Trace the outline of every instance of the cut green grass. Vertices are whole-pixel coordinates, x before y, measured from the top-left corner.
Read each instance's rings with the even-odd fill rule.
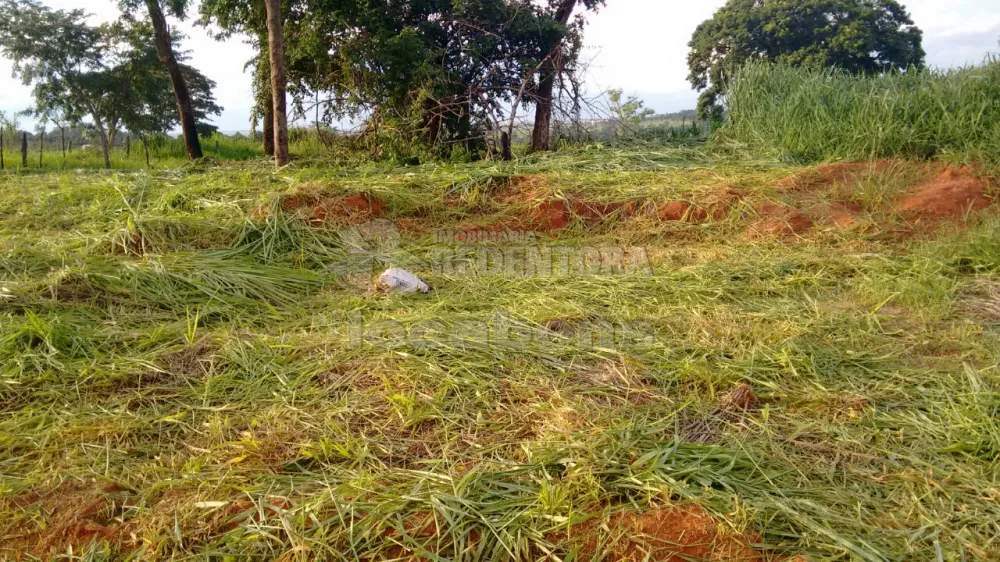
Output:
[[[432,230],[508,216],[491,202],[521,176],[540,176],[538,197],[567,192],[600,201],[683,199],[728,184],[760,198],[777,198],[776,180],[797,171],[771,162],[731,161],[686,148],[640,151],[591,149],[539,156],[508,164],[429,165],[417,167],[296,165],[277,173],[263,161],[162,171],[7,176],[0,178],[0,548],[0,556],[71,559],[494,560],[615,559],[615,546],[589,548],[571,540],[588,520],[625,509],[638,512],[688,503],[704,506],[729,533],[746,533],[769,556],[802,554],[816,560],[991,560],[1000,556],[1000,425],[1000,340],[990,313],[1000,276],[1000,221],[990,212],[963,232],[921,241],[885,241],[860,231],[748,242],[742,206],[723,221],[660,223],[647,216],[615,217],[599,227],[579,223],[539,243],[562,247],[645,246],[652,273],[614,276],[489,277],[416,271],[435,286],[430,296],[383,295],[354,284],[341,264],[352,257],[336,223],[310,224],[303,213],[281,210],[282,196],[319,189],[330,198],[363,191],[385,200],[387,220],[414,222],[399,244],[420,256],[433,249]],[[387,345],[383,340],[351,341],[359,315],[368,326],[392,319],[405,329],[436,322],[435,345]],[[581,344],[574,327],[640,325],[653,337],[640,350]],[[500,312],[515,336],[535,335],[531,345],[473,345],[467,335]],[[748,413],[719,418],[719,401],[740,383],[750,384],[760,403]],[[862,190],[863,201],[877,206],[908,182],[903,165]],[[693,423],[713,429],[704,443],[689,436]],[[630,540],[629,529],[606,529],[604,539]]]

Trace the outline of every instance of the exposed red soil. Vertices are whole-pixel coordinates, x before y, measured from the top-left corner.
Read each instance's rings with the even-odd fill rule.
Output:
[[[685,562],[689,560],[761,562],[768,559],[765,554],[753,549],[750,545],[761,541],[759,537],[741,535],[724,531],[711,515],[700,506],[690,505],[658,509],[640,513],[618,513],[603,521],[594,519],[572,527],[567,534],[547,537],[552,542],[577,548],[582,559],[590,559],[606,551],[610,556],[609,560],[632,561],[654,560],[664,562]],[[602,529],[602,522],[612,532],[608,533]]]
[[[886,160],[866,163],[848,163],[828,165],[804,172],[780,181],[778,185],[803,198],[801,203],[808,218],[816,223],[842,229],[856,229],[863,225],[864,209],[857,203],[848,199],[859,183],[873,174],[884,173],[894,167],[910,167],[916,176],[926,179],[896,197],[892,204],[872,211],[874,216],[883,215],[889,221],[885,224],[870,223],[883,235],[892,238],[910,238],[931,233],[946,225],[962,228],[970,216],[991,206],[995,201],[991,194],[992,184],[969,168]],[[808,230],[806,221],[795,216],[798,223],[783,229],[780,220],[769,220],[753,227],[748,234],[752,239],[776,235],[783,236]],[[833,203],[814,204],[821,194],[833,195]],[[788,212],[768,207],[765,214],[785,214],[788,220]],[[904,224],[893,221],[892,216],[903,218]],[[815,205],[809,209],[809,200]]]
[[[990,206],[994,201],[987,195],[988,187],[983,180],[975,176],[968,167],[948,167],[929,182],[918,186],[898,199],[897,210],[909,219],[935,223],[943,221],[963,222],[970,213],[980,211]]]
[[[747,230],[747,238],[754,239],[773,237],[794,236],[801,235],[812,229],[814,221],[800,211],[787,205],[773,203],[764,203],[755,205],[754,209],[759,219]]]
[[[501,228],[542,232],[553,232],[566,228],[575,220],[580,220],[589,226],[595,226],[614,216],[625,218],[635,215],[642,208],[642,203],[638,201],[606,202],[589,201],[575,195],[570,195],[565,198],[544,200],[521,217],[497,226]]]
[[[188,509],[197,502],[197,491],[181,489],[167,491],[153,506],[133,520],[125,516],[139,505],[138,497],[115,485],[103,485],[92,481],[59,485],[49,490],[24,492],[0,501],[0,507],[15,513],[25,512],[25,517],[0,522],[0,558],[17,560],[46,559],[50,556],[64,554],[69,547],[78,553],[94,543],[110,545],[113,553],[126,554],[140,547],[144,531],[171,528],[177,524],[177,512]],[[259,522],[265,517],[272,517],[293,506],[287,498],[268,497],[258,504],[245,499],[231,501],[217,508],[205,508],[204,515],[182,524],[181,530],[187,540],[196,541],[208,536],[221,534],[236,528],[244,520]]]
[[[720,186],[703,194],[694,197],[692,201],[677,200],[668,202],[657,208],[657,216],[661,221],[668,222],[680,221],[693,222],[703,222],[710,219],[718,221],[726,218],[732,210],[733,206],[746,197],[745,193],[729,186]]]
[[[967,168],[943,168],[938,164],[924,164],[890,160],[823,165],[777,182],[787,200],[782,203],[751,201],[746,193],[727,185],[692,194],[689,199],[680,199],[656,204],[647,200],[596,202],[572,193],[556,198],[546,191],[546,177],[537,175],[516,176],[493,192],[491,197],[498,206],[519,209],[514,215],[492,224],[468,226],[477,230],[514,230],[555,233],[579,221],[591,228],[615,218],[628,218],[647,212],[664,222],[700,222],[725,220],[743,200],[754,206],[755,213],[746,234],[747,239],[787,238],[806,235],[818,224],[822,230],[870,228],[879,233],[911,237],[934,231],[942,223],[961,223],[969,214],[991,207],[990,185]],[[386,203],[374,195],[360,194],[332,197],[306,191],[283,197],[281,205],[286,212],[304,212],[313,223],[359,224],[384,216],[387,210]],[[912,168],[915,176],[929,179],[894,199],[893,206],[882,209],[869,209],[871,216],[852,198],[857,186],[874,174],[890,173],[903,166]],[[421,233],[427,230],[415,215],[400,220],[398,226],[405,232]],[[878,215],[884,215],[888,222],[883,225]],[[906,221],[902,228],[899,224],[899,215]]]
[[[0,503],[6,509],[18,511],[37,508],[45,519],[45,525],[24,521],[6,521],[0,524],[0,555],[9,556],[16,560],[65,552],[69,546],[77,551],[94,541],[118,545],[130,541],[131,523],[115,522],[115,516],[124,506],[128,496],[117,485],[75,484],[64,484],[48,491],[22,493]]]
[[[826,209],[818,218],[817,222],[823,222],[844,230],[852,229],[858,226],[862,222],[860,217],[864,213],[864,209],[860,204],[853,202],[835,202]]]
[[[366,222],[374,218],[379,218],[385,214],[386,207],[384,202],[377,197],[365,194],[355,194],[353,195],[325,200],[313,208],[309,219],[314,222],[324,222],[333,221],[354,224]]]
[[[657,209],[657,216],[660,221],[667,222],[683,221],[692,222],[701,222],[707,220],[709,216],[708,211],[704,208],[692,206],[688,201],[670,201]]]
[[[879,160],[870,162],[849,162],[823,165],[779,180],[776,185],[779,189],[816,189],[833,187],[835,185],[848,185],[858,182],[873,173],[882,173],[894,165],[903,165],[902,161],[886,160]]]
[[[544,231],[545,232],[564,229],[568,226],[572,218],[571,214],[570,207],[564,200],[550,200],[542,203],[530,213],[527,225],[528,230]]]
[[[395,221],[395,225],[400,231],[404,233],[417,235],[426,233],[430,230],[430,226],[421,220],[412,218],[401,218]]]
[[[727,216],[735,205],[747,197],[743,191],[729,186],[722,186],[710,191],[703,201],[699,201],[700,205],[707,209],[713,220],[722,220]]]

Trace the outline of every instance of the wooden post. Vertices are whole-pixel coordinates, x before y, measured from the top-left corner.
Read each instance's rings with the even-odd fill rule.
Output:
[[[27,169],[28,163],[28,148],[27,133],[23,131],[22,136],[22,144],[21,148],[22,162],[22,167]]]
[[[39,169],[43,168],[44,143],[44,139],[45,133],[44,128],[40,134],[39,143],[40,141],[39,152]]]
[[[148,168],[151,168],[150,159],[147,141],[146,136],[142,134],[141,139],[145,155],[146,163]]]
[[[130,134],[126,136],[126,141],[125,145],[126,151],[126,159],[130,158]]]
[[[65,135],[65,128],[60,126],[61,136],[61,140],[62,156],[63,166],[65,165],[66,153],[67,151]]]

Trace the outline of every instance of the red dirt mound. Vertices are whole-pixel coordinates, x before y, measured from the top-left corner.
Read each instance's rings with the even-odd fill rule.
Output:
[[[130,540],[130,524],[113,521],[116,513],[122,509],[127,496],[122,489],[112,485],[100,487],[95,484],[65,484],[44,493],[27,492],[0,503],[3,507],[25,510],[36,504],[44,518],[44,524],[9,521],[0,524],[0,555],[10,555],[16,560],[35,556],[40,557],[65,551],[69,546],[78,551],[94,541],[121,544]]]
[[[838,184],[847,185],[855,183],[872,173],[881,173],[899,161],[885,160],[879,160],[870,162],[851,162],[823,165],[816,168],[802,172],[778,181],[776,185],[779,189],[812,189],[830,187]]]
[[[353,195],[325,200],[314,207],[310,216],[312,222],[326,222],[330,221],[345,222],[353,224],[366,222],[384,215],[386,208],[385,203],[376,196],[364,194],[355,194]]]
[[[497,190],[493,191],[492,198],[499,203],[504,204],[511,204],[528,202],[533,200],[539,198],[541,193],[548,183],[546,177],[539,175],[520,175],[511,178],[507,185]]]
[[[571,221],[571,217],[569,205],[564,200],[552,200],[544,202],[531,212],[528,218],[528,227],[532,230],[547,232],[549,231],[560,230],[567,227]]]
[[[688,506],[659,509],[642,513],[622,513],[611,516],[605,522],[610,534],[602,530],[601,521],[592,520],[571,529],[565,542],[561,536],[547,537],[554,542],[577,546],[582,559],[589,559],[600,554],[600,550],[609,550],[611,560],[678,562],[692,560],[761,562],[767,559],[765,555],[753,549],[750,545],[761,540],[757,537],[749,537],[723,531],[711,515],[700,506]]]
[[[661,206],[657,210],[657,215],[660,220],[666,222],[684,221],[691,222],[699,222],[707,220],[709,215],[708,211],[699,207],[695,207],[690,203],[678,200],[669,202]]]
[[[763,203],[755,206],[754,208],[759,218],[757,222],[753,224],[747,232],[747,237],[751,239],[759,239],[771,237],[782,237],[802,234],[810,230],[813,226],[813,220],[793,207],[775,203]]]
[[[950,221],[963,221],[970,213],[980,211],[990,206],[994,202],[987,194],[988,186],[984,181],[975,176],[969,168],[965,167],[958,168],[948,167],[929,182],[918,186],[897,200],[897,208],[905,216],[912,219],[931,222]]]
[[[577,217],[590,226],[598,224],[614,215],[626,217],[636,214],[641,206],[639,202],[630,201],[605,203],[599,202],[587,201],[577,196],[570,195],[566,199],[550,200],[544,201],[531,211],[525,219],[518,221],[520,227],[529,230],[544,232],[549,232],[564,229]]]
[[[713,190],[705,197],[696,201],[699,206],[707,210],[713,220],[724,220],[731,210],[735,205],[747,196],[744,192],[730,186],[719,186]]]
[[[591,202],[574,197],[570,199],[574,214],[589,223],[597,223],[613,215],[618,215],[624,217],[632,216],[636,213],[641,205],[637,202],[628,201],[607,203]]]
[[[827,209],[824,215],[825,221],[838,228],[845,229],[850,229],[855,227],[861,223],[860,215],[865,211],[860,204],[853,202],[836,202]]]
[[[723,185],[715,188],[703,194],[699,194],[693,198],[693,202],[679,200],[666,203],[657,209],[657,215],[660,220],[665,222],[676,221],[701,222],[709,219],[716,220],[722,220],[726,218],[734,205],[746,197],[746,193],[732,187]]]

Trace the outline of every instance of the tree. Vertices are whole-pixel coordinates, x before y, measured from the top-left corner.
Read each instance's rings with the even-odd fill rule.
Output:
[[[484,147],[488,136],[498,132],[500,122],[515,103],[526,106],[532,100],[531,92],[518,96],[525,79],[533,80],[555,37],[565,37],[567,26],[559,26],[531,0],[423,0],[414,3],[391,0],[285,0],[282,5],[283,42],[290,109],[297,117],[319,110],[322,123],[343,119],[363,121],[366,139],[374,139],[373,151],[413,150],[420,145],[444,154],[459,146],[474,154]],[[262,50],[267,38],[260,35],[265,18],[250,0],[202,0],[200,22],[216,24],[225,34],[243,33]],[[257,76],[271,76],[262,57],[252,62]],[[258,114],[266,113],[266,105],[260,107]]]
[[[578,54],[580,33],[584,24],[581,18],[574,28],[567,27],[573,12],[578,4],[583,4],[586,9],[597,11],[598,7],[604,5],[604,0],[549,0],[549,14],[555,25],[545,38],[545,56],[539,73],[537,90],[535,96],[536,110],[532,136],[531,151],[547,151],[549,147],[554,88],[557,76],[566,66],[566,60],[573,61]],[[566,45],[574,47],[564,53]],[[575,43],[566,39],[576,39]]]
[[[174,38],[171,34],[159,0],[142,0],[147,10],[153,30],[154,43],[160,62],[167,71],[174,94],[186,150],[189,159],[197,159],[203,156],[199,140],[196,117],[188,84],[173,48]],[[187,0],[169,0],[167,5],[173,17],[184,18],[187,6]],[[139,7],[139,0],[121,0],[123,9],[134,10]]]
[[[116,65],[108,71],[118,84],[116,99],[116,115],[112,118],[118,120],[132,133],[136,134],[144,144],[150,135],[168,132],[180,123],[181,116],[178,111],[169,71],[161,64],[159,50],[150,40],[156,32],[151,23],[124,18],[104,31],[120,46]],[[172,47],[177,65],[186,87],[190,105],[190,114],[195,122],[195,136],[207,137],[218,129],[207,122],[210,115],[220,115],[222,110],[215,102],[212,92],[215,83],[184,62],[188,55]],[[175,36],[170,39],[175,45],[179,39]]]
[[[759,59],[815,68],[838,67],[854,73],[879,73],[923,67],[925,54],[922,48],[922,32],[916,27],[904,7],[895,0],[731,0],[697,28],[689,45],[688,63],[690,71],[688,78],[694,88],[702,92],[699,101],[699,115],[704,118],[720,118],[723,110],[720,104],[728,75],[748,60]]]
[[[50,9],[33,0],[0,0],[0,51],[14,61],[14,75],[33,88],[34,106],[31,111],[39,116],[59,114],[64,122],[77,125],[89,118],[102,148],[106,167],[110,167],[110,149],[121,126],[144,128],[134,116],[142,114],[150,116],[144,123],[154,124],[157,131],[166,132],[179,121],[175,104],[172,109],[170,78],[167,70],[159,63],[155,49],[151,47],[153,32],[151,24],[125,19],[110,25],[91,26],[86,22],[87,14],[80,10],[67,11]],[[210,93],[215,84],[190,67],[179,64],[180,71],[192,88],[192,113],[196,119],[221,112]],[[202,124],[203,131],[208,132],[214,128]]]
[[[104,118],[112,101],[112,87],[104,71],[103,59],[106,45],[100,31],[86,24],[86,14],[81,10],[64,11],[50,9],[33,0],[3,0],[0,4],[0,51],[14,62],[13,73],[27,85],[34,85],[35,99],[45,98],[48,105],[62,107],[72,119],[79,120],[87,114],[91,117],[100,137],[106,167],[110,168],[108,133]]]
[[[60,143],[63,162],[65,162],[66,150],[66,129],[76,124],[71,122],[67,118],[64,111],[59,107],[46,107],[37,105],[31,109],[32,114],[34,115],[43,123],[51,121],[60,131]]]
[[[635,135],[643,120],[655,114],[654,110],[645,107],[644,102],[634,95],[625,97],[622,89],[612,89],[607,92],[609,103],[609,108],[614,121],[614,136],[620,136]]]
[[[281,0],[265,0],[266,4],[270,77],[273,100],[274,132],[274,154],[276,165],[280,167],[287,165],[289,160],[286,103],[286,91],[287,81],[285,71],[285,60],[282,31]]]
[[[245,64],[245,70],[249,70],[253,78],[251,83],[255,104],[251,116],[252,129],[256,131],[256,125],[261,122],[263,131],[264,153],[269,156],[274,157],[274,130],[273,95],[271,87],[269,56],[267,48],[267,17],[265,4],[257,0],[202,0],[199,5],[200,17],[196,23],[210,28],[214,32],[216,40],[227,40],[236,35],[242,35],[257,51],[257,55]],[[288,65],[286,56],[286,71]]]

